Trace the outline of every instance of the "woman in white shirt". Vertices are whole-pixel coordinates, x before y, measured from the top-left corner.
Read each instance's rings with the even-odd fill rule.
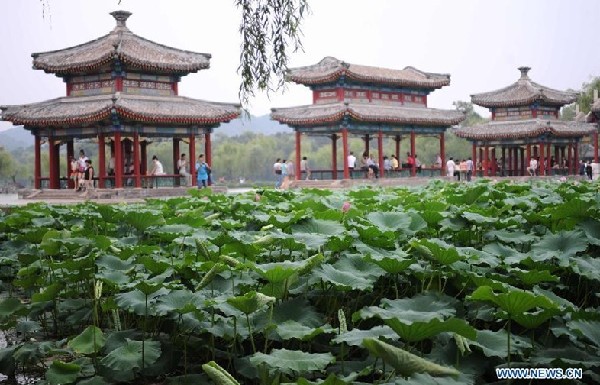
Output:
[[[456,165],[452,157],[451,156],[447,162],[447,176],[450,177],[454,177],[455,172],[456,168]]]

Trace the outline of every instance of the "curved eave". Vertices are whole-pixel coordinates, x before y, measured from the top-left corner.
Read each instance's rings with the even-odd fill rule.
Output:
[[[552,89],[533,82],[528,79],[522,79],[504,88],[488,92],[471,95],[471,101],[475,104],[486,108],[503,107],[516,107],[530,105],[535,102],[541,102],[546,105],[551,105],[559,107],[572,103],[577,100],[577,94],[575,93]]]
[[[432,109],[404,107],[400,106],[396,107],[368,104],[354,106],[349,105],[336,104],[332,105],[314,105],[281,109],[272,109],[271,119],[292,126],[308,126],[329,125],[340,122],[346,115],[355,121],[370,123],[381,123],[405,125],[432,126],[451,126],[459,123],[466,118],[463,114],[455,111],[437,110]],[[427,114],[444,114],[447,116],[427,116]]]
[[[171,99],[163,97],[138,97],[129,95],[109,94],[95,97],[65,97],[34,104],[15,106],[2,106],[2,120],[9,121],[16,125],[23,125],[27,127],[69,127],[93,124],[108,120],[115,114],[119,117],[139,123],[182,125],[212,125],[233,120],[240,115],[240,106],[236,104],[214,103],[182,97],[175,97]],[[194,111],[195,108],[197,113],[186,114],[181,112]],[[31,115],[39,115],[32,119]],[[160,110],[161,105],[165,110]]]
[[[209,68],[211,55],[204,53],[199,53],[175,48],[157,43],[134,34],[125,27],[117,27],[112,32],[97,39],[78,45],[59,50],[31,54],[33,59],[33,68],[61,75],[91,72],[109,63],[113,60],[118,59],[124,64],[138,69],[183,74],[190,73]],[[122,48],[132,42],[140,47],[146,46],[158,52],[162,50],[175,58],[170,61],[162,61],[142,60],[127,52],[128,48]],[[184,59],[184,55],[192,56],[192,61]],[[91,58],[82,61],[81,57],[91,56]],[[160,56],[159,52],[156,56]]]
[[[506,100],[490,101],[482,100],[475,97],[475,95],[472,95],[471,98],[472,103],[482,107],[490,108],[507,107],[514,107],[529,106],[535,102],[540,101],[545,105],[552,105],[557,107],[561,107],[567,104],[569,104],[575,101],[576,97],[566,100],[558,100],[545,97],[539,95],[535,95],[529,98],[515,99]]]
[[[470,140],[487,140],[510,139],[525,139],[538,137],[545,134],[550,134],[556,137],[582,137],[593,133],[596,129],[592,124],[575,124],[571,122],[559,122],[560,125],[566,125],[568,129],[556,129],[552,124],[542,123],[533,124],[529,127],[523,126],[519,132],[511,132],[503,129],[493,122],[483,125],[475,126],[464,128],[460,128],[454,131],[456,136]],[[516,122],[517,126],[520,123]]]

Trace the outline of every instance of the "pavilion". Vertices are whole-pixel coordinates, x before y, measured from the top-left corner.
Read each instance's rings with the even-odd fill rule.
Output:
[[[552,168],[560,169],[567,165],[565,172],[574,175],[577,171],[578,157],[578,145],[582,138],[595,132],[594,125],[576,121],[564,121],[559,119],[560,107],[575,102],[577,93],[556,90],[534,82],[528,77],[529,67],[520,67],[521,76],[518,81],[504,88],[489,92],[471,95],[472,102],[480,106],[490,108],[492,120],[484,124],[456,129],[456,135],[472,142],[472,153],[473,161],[480,164],[484,176],[496,174],[497,163],[496,146],[501,148],[500,170],[503,175],[525,176],[531,157],[539,158],[539,175],[550,175]]]
[[[326,57],[318,63],[310,66],[289,69],[286,76],[287,80],[310,87],[313,93],[313,105],[284,108],[273,108],[271,118],[294,128],[296,137],[296,177],[300,179],[301,140],[302,134],[328,136],[332,141],[332,179],[337,179],[337,140],[341,135],[343,151],[343,179],[349,179],[350,175],[347,160],[349,154],[348,141],[348,134],[361,136],[365,143],[365,153],[369,154],[369,143],[373,135],[377,137],[380,170],[383,169],[383,137],[391,137],[395,142],[395,154],[400,160],[400,142],[405,135],[410,136],[410,155],[416,155],[415,140],[416,135],[439,136],[439,151],[443,160],[445,156],[444,143],[444,134],[447,128],[464,120],[464,114],[458,111],[427,108],[427,96],[434,90],[450,84],[450,75],[424,72],[412,67],[407,67],[401,70],[350,64],[332,57]],[[416,169],[414,165],[410,171],[413,177],[416,173]]]
[[[108,34],[83,44],[59,50],[33,54],[33,68],[55,74],[66,82],[66,96],[33,104],[1,106],[2,119],[23,126],[35,136],[34,188],[60,189],[60,146],[65,143],[67,160],[74,156],[74,139],[88,139],[97,140],[99,157],[96,170],[100,187],[105,187],[106,180],[111,180],[116,188],[124,187],[125,181],[133,179],[133,187],[141,187],[146,173],[147,156],[146,148],[150,138],[167,138],[173,140],[173,159],[176,168],[180,142],[187,141],[189,148],[188,156],[193,182],[196,138],[203,135],[207,163],[211,163],[211,134],[214,128],[239,116],[240,105],[217,103],[178,96],[178,85],[182,76],[209,68],[210,54],[192,52],[161,45],[132,33],[125,23],[132,13],[125,11],[111,12],[116,21],[116,27]],[[41,176],[41,142],[49,143],[49,176]],[[114,177],[106,174],[106,145],[110,146],[110,154],[114,161]],[[127,166],[134,172],[124,175]]]

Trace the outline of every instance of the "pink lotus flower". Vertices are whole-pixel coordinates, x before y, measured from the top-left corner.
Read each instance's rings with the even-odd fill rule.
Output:
[[[568,179],[564,176],[560,178],[561,183],[562,182],[566,182],[567,180]]]
[[[351,205],[350,202],[347,201],[343,203],[342,210],[343,213],[347,213],[350,209]]]
[[[255,202],[257,202],[261,200],[261,195],[257,194],[255,194]]]

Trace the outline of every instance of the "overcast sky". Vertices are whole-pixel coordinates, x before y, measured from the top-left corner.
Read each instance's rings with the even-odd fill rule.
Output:
[[[425,71],[451,73],[451,85],[436,91],[429,97],[429,107],[451,109],[454,100],[469,100],[469,95],[501,88],[517,80],[519,73],[516,68],[525,65],[532,67],[529,76],[537,82],[556,89],[578,89],[593,76],[600,76],[600,51],[597,44],[600,1],[592,0],[362,0],[308,0],[312,11],[303,24],[303,51],[291,55],[291,66],[311,65],[330,55],[351,63],[402,69],[410,65]],[[159,43],[183,49],[212,54],[211,68],[182,78],[179,89],[181,95],[220,102],[237,102],[240,79],[236,71],[239,63],[240,39],[238,31],[240,14],[231,0],[124,0],[119,5],[117,0],[48,0],[49,7],[44,13],[40,0],[4,0],[0,18],[0,104],[20,104],[40,101],[65,95],[65,85],[59,77],[32,69],[31,53],[55,50],[83,43],[108,33],[116,23],[108,13],[120,8],[134,13],[126,23],[134,33]],[[285,92],[268,96],[259,93],[249,108],[254,115],[265,115],[274,107],[310,104],[312,99],[307,87],[290,84]],[[0,122],[0,130],[11,126],[5,122]]]

